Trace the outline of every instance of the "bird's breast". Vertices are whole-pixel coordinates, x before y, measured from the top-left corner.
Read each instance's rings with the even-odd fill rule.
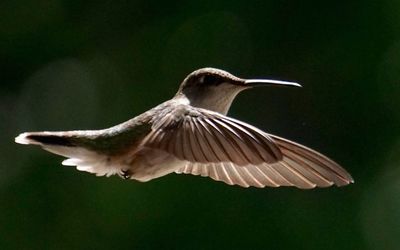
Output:
[[[129,174],[132,179],[138,180],[143,182],[147,181],[166,175],[175,171],[182,167],[185,163],[168,153],[160,150],[147,148],[144,148],[127,158],[126,166],[129,166]]]

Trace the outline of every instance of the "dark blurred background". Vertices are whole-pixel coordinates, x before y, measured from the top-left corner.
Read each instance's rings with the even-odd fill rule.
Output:
[[[400,238],[400,1],[379,1],[240,1],[99,1],[95,3],[57,0],[2,0],[0,7],[0,249],[304,249],[399,249]],[[126,120],[173,96],[183,78],[192,71],[203,66],[217,67],[243,77],[264,77],[301,82],[303,89],[265,88],[242,93],[235,102],[229,114],[269,132],[300,142],[326,154],[342,164],[354,176],[355,184],[346,187],[309,190],[290,188],[245,189],[194,176],[170,175],[144,184],[133,181],[123,181],[117,177],[101,178],[60,165],[62,158],[34,148],[14,144],[14,137],[23,131],[105,128]]]

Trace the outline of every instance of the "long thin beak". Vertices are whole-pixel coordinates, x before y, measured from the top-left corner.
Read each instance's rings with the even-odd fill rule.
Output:
[[[245,84],[253,87],[258,86],[268,86],[273,85],[278,86],[297,87],[302,87],[301,85],[295,82],[282,81],[278,80],[262,79],[248,79],[250,80],[245,80]]]

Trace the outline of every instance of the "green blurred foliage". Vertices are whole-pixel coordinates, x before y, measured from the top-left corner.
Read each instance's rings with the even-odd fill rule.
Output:
[[[0,249],[266,249],[397,249],[400,243],[400,159],[397,154],[400,143],[400,4],[396,1],[258,1],[101,1],[93,2],[50,0],[3,0],[0,6]],[[266,77],[297,81],[303,84],[304,89],[264,89],[242,93],[235,102],[230,114],[265,130],[305,144],[327,154],[339,162],[354,175],[355,184],[345,187],[303,191],[291,188],[241,189],[199,177],[170,175],[147,183],[127,182],[116,177],[100,178],[59,165],[61,158],[34,148],[14,144],[13,138],[22,131],[104,128],[126,120],[171,97],[184,77],[193,70],[205,66],[221,68],[243,77]]]

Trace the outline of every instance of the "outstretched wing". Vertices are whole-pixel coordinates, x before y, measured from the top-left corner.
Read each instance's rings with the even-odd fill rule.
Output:
[[[353,182],[352,177],[345,170],[332,160],[313,150],[293,142],[271,135],[281,150],[283,156],[281,161],[274,163],[263,163],[255,165],[250,164],[245,166],[239,166],[230,162],[223,162],[206,164],[187,162],[185,166],[175,172],[180,173],[208,176],[215,180],[224,182],[230,185],[239,185],[243,187],[247,187],[252,186],[261,188],[267,186],[273,187],[286,186],[295,186],[299,188],[308,189],[316,187],[328,187],[332,185],[342,186]]]
[[[214,112],[182,105],[183,106],[174,109],[154,122],[153,131],[146,139],[145,146],[160,149],[168,152],[175,156],[179,159],[191,162],[206,163],[231,162],[240,166],[251,164],[259,164],[265,162],[271,163],[276,162],[282,159],[281,151],[270,137],[260,130],[250,125]]]
[[[163,150],[186,162],[185,166],[175,172],[212,177],[210,178],[232,185],[263,187],[294,186],[301,188],[328,187],[334,184],[338,186],[346,185],[353,182],[352,178],[345,170],[332,160],[306,147],[276,136],[270,135],[250,125],[215,112],[183,105],[156,118],[153,124],[153,130],[145,140],[144,146]]]

